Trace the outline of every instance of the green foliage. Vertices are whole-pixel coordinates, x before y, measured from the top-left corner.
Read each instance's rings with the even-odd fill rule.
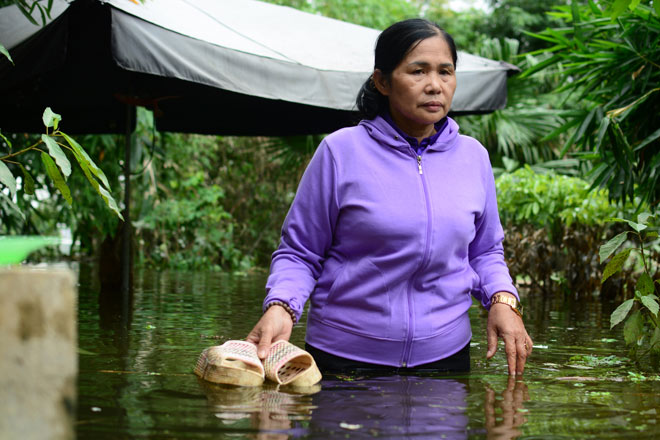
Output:
[[[46,24],[48,18],[50,18],[50,14],[53,4],[52,0],[45,2],[37,0],[0,0],[0,7],[12,5],[16,5],[26,18],[35,26],[42,26]],[[33,17],[35,16],[39,17],[36,19]]]
[[[74,203],[67,181],[72,172],[71,163],[65,151],[75,159],[93,188],[100,194],[108,207],[121,219],[118,206],[109,192],[109,184],[105,175],[78,143],[59,129],[60,116],[47,107],[43,114],[43,121],[47,131],[36,142],[18,151],[12,152],[12,144],[9,138],[2,136],[9,153],[0,157],[0,182],[9,189],[11,195],[16,198],[18,185],[16,176],[10,170],[10,166],[17,168],[21,171],[22,184],[25,194],[30,195],[34,194],[34,179],[28,169],[32,167],[30,162],[20,163],[16,161],[18,157],[33,152],[38,153],[46,173],[56,188],[70,206]],[[12,211],[6,207],[13,205],[13,212],[22,212],[21,208],[10,199],[5,196],[3,208],[0,212],[3,218],[12,216]],[[20,215],[23,220],[26,216]]]
[[[557,6],[565,4],[565,0],[548,0],[540,2],[535,0],[489,0],[492,11],[487,22],[482,30],[483,34],[500,38],[512,38],[521,42],[521,52],[526,52],[539,49],[547,45],[543,42],[529,37],[525,32],[536,32],[560,25],[561,21],[547,13]]]
[[[649,6],[649,1],[618,0],[584,4],[575,1],[569,6],[558,6],[553,16],[564,21],[566,25],[532,35],[553,45],[542,52],[551,57],[524,72],[525,77],[552,66],[562,66],[563,81],[558,93],[570,92],[580,106],[554,134],[569,134],[563,149],[563,153],[572,153],[594,165],[590,175],[594,186],[608,187],[611,197],[622,202],[632,201],[639,195],[639,205],[646,203],[655,210],[660,198],[660,121],[657,116],[660,112],[660,18],[658,12]]]
[[[660,281],[660,242],[658,238],[657,226],[653,223],[656,218],[648,213],[638,215],[637,221],[619,218],[612,219],[613,221],[626,224],[629,229],[611,239],[600,247],[600,258],[602,263],[609,258],[602,277],[603,282],[615,274],[622,272],[633,254],[632,264],[638,273],[633,297],[626,300],[615,309],[610,318],[611,329],[624,322],[623,331],[626,344],[631,346],[631,355],[638,358],[649,352],[654,356],[660,356],[660,320],[658,315],[660,308],[658,296]],[[644,354],[640,352],[641,347],[649,347]],[[622,246],[627,246],[617,253]]]
[[[135,225],[138,258],[143,264],[154,267],[197,269],[212,268],[233,271],[243,271],[255,266],[264,267],[270,263],[270,256],[279,243],[280,228],[293,196],[301,172],[316,146],[310,149],[306,138],[244,138],[172,134],[156,134],[162,147],[153,149],[153,157],[144,157],[145,179],[135,179],[141,190],[134,192],[143,196],[134,201]],[[287,147],[280,147],[286,141]]]
[[[605,356],[583,355],[576,355],[569,358],[569,362],[573,365],[577,365],[586,366],[591,368],[606,367],[617,367],[625,364],[628,362],[627,359],[619,357],[615,355]]]
[[[591,192],[589,183],[579,178],[556,174],[552,172],[542,173],[536,172],[528,165],[512,173],[506,173],[501,175],[496,182],[500,215],[503,223],[527,223],[547,229],[550,234],[556,234],[564,226],[570,227],[574,223],[588,225],[601,224],[617,213],[617,209],[609,203],[606,191],[602,190]]]
[[[13,65],[13,60],[10,55],[6,48],[1,44],[0,45],[0,54],[4,55]]]
[[[457,118],[463,132],[480,140],[491,153],[493,160],[497,163],[505,157],[520,163],[535,164],[552,161],[558,158],[558,142],[545,142],[544,137],[563,122],[563,112],[558,109],[561,105],[556,96],[549,92],[557,87],[558,75],[549,71],[541,74],[525,78],[515,75],[507,79],[507,105],[504,109],[485,115],[466,116]],[[530,55],[523,57],[519,55],[520,41],[511,39],[483,39],[478,54],[485,57],[514,64],[524,71],[528,66],[538,64],[541,60]]]
[[[528,165],[511,173],[505,173],[499,176],[496,181],[500,214],[505,229],[504,250],[509,269],[520,285],[530,285],[547,295],[570,292],[576,295],[589,295],[601,288],[601,269],[596,255],[593,251],[601,242],[606,233],[605,220],[619,212],[609,202],[605,191],[589,192],[589,183],[580,179],[550,172],[538,172]]]

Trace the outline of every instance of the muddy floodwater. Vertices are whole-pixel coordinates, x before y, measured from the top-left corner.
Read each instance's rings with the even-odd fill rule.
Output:
[[[493,360],[486,361],[485,312],[475,304],[470,311],[473,329],[471,373],[462,375],[408,376],[353,376],[327,377],[318,387],[294,390],[267,385],[253,388],[211,385],[201,382],[191,372],[202,349],[232,339],[243,339],[260,315],[266,274],[231,275],[208,272],[196,273],[136,271],[132,301],[118,301],[116,295],[100,295],[93,272],[81,268],[79,292],[79,366],[76,432],[78,439],[383,439],[644,439],[660,438],[660,378],[650,372],[637,369],[626,360],[622,331],[609,331],[609,316],[616,304],[601,304],[598,299],[543,298],[532,291],[524,293],[526,325],[536,345],[523,379],[509,380],[502,346]],[[305,318],[294,329],[292,342],[303,346]]]

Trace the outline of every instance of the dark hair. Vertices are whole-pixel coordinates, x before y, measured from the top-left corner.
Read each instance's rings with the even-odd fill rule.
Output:
[[[455,68],[457,63],[457,50],[453,37],[437,24],[426,19],[416,18],[401,21],[393,24],[383,31],[379,36],[376,44],[374,69],[379,69],[387,79],[408,53],[416,47],[419,42],[428,38],[441,35],[449,46]],[[361,118],[372,119],[387,109],[389,105],[387,97],[382,94],[376,88],[371,75],[360,88],[356,101]]]

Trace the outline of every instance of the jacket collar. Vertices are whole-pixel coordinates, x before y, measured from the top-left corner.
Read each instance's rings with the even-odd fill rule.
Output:
[[[411,150],[409,143],[398,133],[396,129],[381,116],[378,116],[373,119],[360,121],[359,125],[363,126],[372,138],[378,142],[385,145],[402,150],[409,151]],[[451,118],[447,117],[447,125],[434,142],[425,149],[436,151],[446,151],[453,147],[458,136],[458,124]]]

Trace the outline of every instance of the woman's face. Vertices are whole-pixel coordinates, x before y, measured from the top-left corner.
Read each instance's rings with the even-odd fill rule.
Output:
[[[433,133],[435,123],[448,114],[456,87],[456,78],[454,65],[450,47],[441,35],[421,40],[414,49],[410,51],[393,71],[389,80],[377,68],[374,74],[374,81],[380,93],[388,97],[391,116],[395,123],[406,133],[415,137],[426,137]]]

